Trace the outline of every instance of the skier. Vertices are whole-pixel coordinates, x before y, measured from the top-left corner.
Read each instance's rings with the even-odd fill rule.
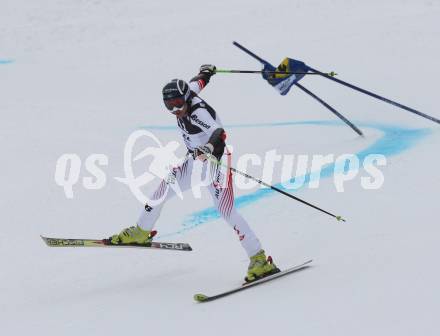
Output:
[[[188,83],[179,79],[174,79],[165,85],[162,91],[165,106],[177,118],[177,122],[188,150],[188,155],[181,165],[171,170],[169,178],[162,180],[159,186],[151,196],[150,200],[163,200],[153,206],[146,204],[140,215],[136,225],[125,229],[109,238],[112,244],[128,244],[132,243],[143,244],[151,242],[153,238],[151,233],[165,202],[176,194],[170,184],[177,183],[181,191],[188,190],[191,186],[192,171],[196,160],[202,160],[204,171],[207,171],[208,163],[212,163],[212,156],[220,161],[224,153],[226,133],[218,116],[214,109],[198,96],[201,90],[208,84],[211,77],[216,71],[216,66],[207,64],[200,67],[199,74]],[[224,173],[215,162],[213,175],[214,179],[208,186],[214,205],[225,220],[237,232],[240,241],[250,259],[245,281],[250,282],[280,271],[273,262],[271,256],[267,258],[259,240],[249,226],[246,220],[239,214],[234,206],[234,199],[232,183],[232,175],[229,169]],[[211,161],[206,160],[209,155]]]

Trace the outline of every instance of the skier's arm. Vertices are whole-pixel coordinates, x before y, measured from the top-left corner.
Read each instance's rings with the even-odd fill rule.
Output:
[[[191,80],[189,84],[190,88],[190,90],[196,93],[196,94],[200,93],[203,88],[208,84],[211,77],[211,76],[215,74],[216,68],[214,65],[207,64],[200,66],[199,74],[193,78]]]
[[[212,134],[207,144],[208,146],[208,144],[212,146],[212,150],[211,153],[219,153],[223,154],[224,148],[225,146],[226,134],[223,128],[219,126]]]
[[[220,157],[223,155],[225,144],[226,134],[223,128],[212,116],[205,108],[200,108],[195,110],[192,114],[190,118],[192,123],[197,126],[205,133],[209,136],[208,142],[204,145],[200,147],[200,153],[195,153],[196,157],[204,152],[208,152],[209,154],[213,154],[218,157]]]
[[[197,148],[194,153],[195,157],[199,157],[200,155],[203,162],[206,158],[206,154],[214,155],[219,160],[223,154],[225,146],[226,133],[225,133],[224,129],[220,127],[215,130],[212,134],[208,142],[204,145]]]
[[[223,128],[220,127],[215,130],[211,136],[208,142],[208,144],[210,144],[212,145],[214,150],[224,148],[225,144],[226,134]]]

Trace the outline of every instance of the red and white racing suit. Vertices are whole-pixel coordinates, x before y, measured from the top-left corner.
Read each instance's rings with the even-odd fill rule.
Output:
[[[232,175],[230,169],[225,169],[207,160],[204,163],[188,154],[184,162],[171,170],[168,178],[161,181],[157,189],[153,191],[148,199],[153,200],[162,200],[158,202],[153,202],[154,206],[146,204],[139,217],[137,223],[143,230],[152,230],[165,203],[176,194],[173,184],[177,184],[180,191],[183,192],[193,187],[194,178],[193,174],[195,165],[203,165],[200,170],[202,175],[210,174],[211,178],[206,186],[212,197],[214,206],[225,220],[236,232],[242,245],[249,257],[254,255],[262,249],[261,244],[247,222],[237,211],[234,205],[234,197]],[[206,144],[216,130],[223,129],[222,124],[216,112],[204,101],[197,95],[206,85],[209,80],[203,79],[203,76],[197,76],[189,83],[192,97],[189,110],[186,117],[176,119],[186,146],[190,154],[197,148]],[[219,159],[223,156],[224,141],[222,146],[214,149],[213,155]],[[226,153],[227,158],[230,164],[230,153]]]

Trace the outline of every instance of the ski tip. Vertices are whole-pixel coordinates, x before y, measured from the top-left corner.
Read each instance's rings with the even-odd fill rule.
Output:
[[[194,296],[194,300],[198,302],[203,302],[207,300],[208,298],[209,297],[203,294],[195,294]]]
[[[47,237],[45,237],[41,235],[40,234],[41,239],[46,243],[47,246],[48,244]]]

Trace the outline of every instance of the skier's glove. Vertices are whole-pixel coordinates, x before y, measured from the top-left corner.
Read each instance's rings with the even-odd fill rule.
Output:
[[[194,158],[197,158],[202,161],[206,161],[208,156],[208,155],[212,155],[214,148],[212,144],[208,143],[206,145],[200,146],[194,150]]]
[[[203,64],[205,65],[201,65],[200,68],[199,72],[202,74],[204,74],[210,77],[216,73],[216,67],[215,65],[207,64]]]

